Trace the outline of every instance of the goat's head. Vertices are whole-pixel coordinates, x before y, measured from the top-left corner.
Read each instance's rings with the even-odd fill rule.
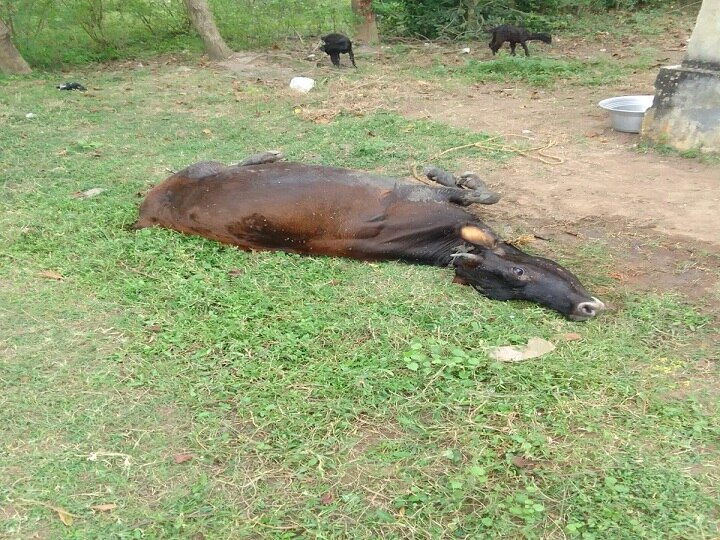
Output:
[[[312,47],[308,54],[311,54],[320,51],[324,52],[324,41],[320,38]]]

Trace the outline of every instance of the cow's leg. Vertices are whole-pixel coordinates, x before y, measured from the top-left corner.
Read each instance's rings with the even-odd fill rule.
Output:
[[[484,181],[475,174],[470,172],[464,173],[458,181],[453,174],[436,167],[430,165],[425,167],[423,171],[429,179],[446,187],[436,190],[444,195],[448,201],[463,206],[467,206],[474,203],[481,204],[493,204],[499,201],[500,197],[497,193],[490,191]]]
[[[212,161],[201,161],[185,168],[174,174],[191,179],[197,179],[220,172],[228,167],[220,162]]]
[[[471,204],[483,204],[488,205],[497,203],[500,199],[500,195],[494,192],[483,190],[484,191],[466,190],[457,189],[459,193],[451,195],[450,202],[463,206],[467,206]]]
[[[454,187],[458,184],[453,174],[432,165],[428,165],[424,167],[423,172],[427,178],[437,183],[447,187]]]
[[[254,154],[248,157],[242,161],[237,164],[237,166],[259,165],[259,164],[270,163],[278,161],[284,158],[283,154],[279,151],[272,150]]]
[[[458,187],[463,187],[463,188],[481,191],[488,191],[487,184],[476,174],[472,172],[468,171],[461,174],[461,175],[457,182]]]
[[[500,199],[500,194],[486,190],[480,191],[448,187],[443,188],[432,188],[440,199],[461,206],[468,206],[471,204],[496,204]]]

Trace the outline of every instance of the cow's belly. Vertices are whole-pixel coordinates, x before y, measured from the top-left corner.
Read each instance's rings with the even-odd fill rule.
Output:
[[[388,206],[388,190],[373,189],[360,185],[333,185],[314,182],[299,186],[290,186],[276,182],[265,182],[253,185],[249,182],[232,182],[203,186],[202,181],[188,190],[187,186],[176,194],[171,194],[167,209],[158,225],[175,229],[188,234],[196,234],[247,249],[269,249],[308,253],[328,251],[330,245],[335,246],[330,254],[338,255],[347,251],[347,243],[357,239],[373,238],[381,231]]]

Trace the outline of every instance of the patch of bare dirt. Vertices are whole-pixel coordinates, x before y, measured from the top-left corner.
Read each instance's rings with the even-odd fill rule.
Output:
[[[404,99],[398,103],[399,110],[408,117],[434,120],[481,133],[504,136],[513,144],[535,147],[547,145],[548,162],[519,156],[502,165],[479,161],[466,164],[482,172],[504,195],[501,205],[524,217],[563,220],[598,218],[609,223],[622,219],[632,226],[651,227],[661,233],[683,236],[720,246],[720,220],[717,209],[720,205],[720,165],[709,165],[696,160],[638,151],[639,135],[613,132],[606,112],[596,106],[600,100],[611,96],[654,93],[654,81],[657,70],[640,70],[612,87],[557,85],[551,89],[532,88],[522,84],[476,84],[459,90],[430,86],[421,89],[408,85]],[[632,45],[654,52],[655,67],[680,63],[694,21],[682,21],[668,25],[667,34],[661,37],[616,38],[600,33],[581,38],[556,38],[550,48],[534,42],[530,53],[562,59],[588,59],[606,57],[620,63],[632,60]],[[472,46],[471,56],[480,60],[491,59],[491,53],[481,42]],[[451,48],[443,53],[448,65],[464,62],[465,58]]]
[[[554,90],[541,90],[485,84],[461,95],[436,96],[424,94],[405,107],[404,113],[409,117],[431,119],[490,134],[502,134],[511,141],[519,139],[531,146],[554,145],[545,152],[559,163],[551,164],[521,156],[515,157],[504,165],[469,163],[485,173],[486,179],[505,195],[501,203],[528,217],[544,217],[561,220],[595,217],[611,221],[621,218],[644,227],[650,226],[663,233],[683,235],[720,246],[720,219],[716,210],[720,205],[720,167],[678,157],[660,155],[654,152],[642,153],[637,150],[639,136],[612,131],[606,114],[597,107],[597,102],[606,97],[639,93],[653,94],[653,77],[647,76],[623,88],[565,88]]]
[[[272,54],[259,52],[236,52],[228,59],[219,63],[220,66],[229,70],[241,79],[258,79],[266,81],[290,80],[294,76],[298,75],[297,70],[292,67],[293,61],[291,57],[283,58],[276,54]],[[283,59],[288,62],[282,63]]]

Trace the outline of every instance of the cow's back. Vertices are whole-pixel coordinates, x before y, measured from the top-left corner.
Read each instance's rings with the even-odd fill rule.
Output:
[[[361,259],[400,259],[432,264],[444,264],[459,240],[454,232],[458,224],[475,220],[464,209],[448,202],[438,189],[347,169],[282,162],[251,166],[232,166],[210,175],[201,176],[181,171],[149,192],[141,208],[138,227],[159,226],[202,236],[246,249],[279,250],[299,253],[343,256]]]

